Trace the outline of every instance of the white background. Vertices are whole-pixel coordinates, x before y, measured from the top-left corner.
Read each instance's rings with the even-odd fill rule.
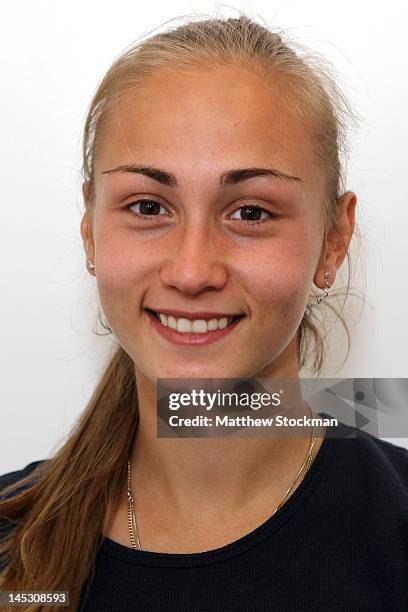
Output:
[[[3,5],[0,26],[0,124],[1,220],[0,232],[1,280],[1,385],[0,394],[1,426],[0,474],[23,467],[29,462],[49,456],[60,444],[89,399],[107,355],[111,341],[91,334],[96,314],[96,283],[86,270],[79,225],[82,213],[80,138],[86,110],[97,85],[112,61],[139,36],[180,14],[216,16],[217,4],[208,2],[140,3],[133,1],[24,1]],[[338,68],[339,83],[364,120],[358,132],[353,134],[347,186],[358,194],[357,220],[363,232],[363,249],[354,261],[366,276],[366,306],[361,314],[361,302],[355,301],[352,351],[343,369],[325,371],[327,377],[408,377],[407,342],[407,266],[408,260],[407,113],[408,103],[406,34],[407,12],[403,2],[351,2],[255,0],[217,6],[221,16],[236,16],[236,8],[285,30],[289,36],[326,56]],[[333,335],[332,350],[343,361],[345,342],[344,334]],[[408,445],[408,440],[394,439],[394,443]]]

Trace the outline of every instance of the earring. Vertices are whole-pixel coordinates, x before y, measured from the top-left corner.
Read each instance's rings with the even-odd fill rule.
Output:
[[[95,268],[95,266],[91,260],[89,259],[87,263],[88,264],[88,268],[91,270],[94,270]]]
[[[328,291],[325,289],[330,289],[331,285],[329,284],[328,279],[331,274],[331,272],[324,272],[324,285],[323,290],[324,288],[324,293],[316,298],[315,300],[319,305],[323,299],[328,296]]]

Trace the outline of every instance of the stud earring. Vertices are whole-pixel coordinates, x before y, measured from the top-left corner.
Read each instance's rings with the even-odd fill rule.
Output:
[[[331,276],[331,272],[324,272],[324,285],[323,290],[324,288],[324,293],[316,298],[315,298],[314,302],[315,300],[319,305],[323,299],[328,296],[328,291],[326,290],[331,288],[331,286],[328,281],[329,276]]]

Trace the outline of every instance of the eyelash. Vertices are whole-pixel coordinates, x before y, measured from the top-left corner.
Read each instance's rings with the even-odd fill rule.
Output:
[[[255,225],[260,225],[264,223],[272,220],[278,218],[279,215],[272,213],[261,207],[255,204],[248,205],[243,205],[237,208],[234,213],[243,208],[249,208],[253,209],[260,210],[267,213],[270,217],[266,219],[260,220],[246,220],[240,219],[239,222],[247,224],[252,226]],[[131,207],[144,202],[158,204],[164,208],[160,203],[152,199],[139,199],[128,204],[126,207],[132,215],[142,218],[150,222],[155,222],[160,216],[159,214],[155,215],[145,215],[141,213],[137,213],[131,210]]]

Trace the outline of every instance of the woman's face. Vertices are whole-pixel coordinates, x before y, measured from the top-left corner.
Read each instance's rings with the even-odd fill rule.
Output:
[[[263,79],[241,68],[230,66],[210,70],[199,69],[192,75],[158,73],[138,89],[121,96],[117,115],[113,115],[105,126],[94,168],[96,195],[93,205],[88,205],[81,227],[83,238],[88,241],[88,255],[95,261],[97,285],[103,312],[116,337],[135,363],[136,373],[156,383],[157,378],[220,378],[297,376],[296,335],[318,265],[323,235],[322,203],[325,193],[325,176],[303,129],[281,105],[278,88],[266,87]],[[152,318],[145,308],[161,313],[174,310],[244,316],[225,333],[209,332],[200,344],[200,335],[171,332],[171,339],[159,321]],[[279,178],[273,174],[235,173],[248,168],[274,169],[296,178]],[[107,172],[125,165],[160,169],[162,173],[130,171]]]

